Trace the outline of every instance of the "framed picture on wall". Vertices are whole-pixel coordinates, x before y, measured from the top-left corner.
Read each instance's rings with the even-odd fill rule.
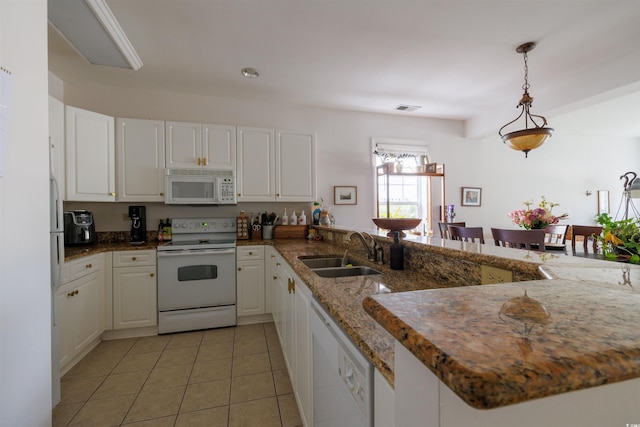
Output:
[[[461,205],[464,206],[477,206],[477,207],[481,206],[481,201],[482,189],[474,187],[462,187],[462,196]]]
[[[334,186],[334,205],[357,205],[357,186]]]

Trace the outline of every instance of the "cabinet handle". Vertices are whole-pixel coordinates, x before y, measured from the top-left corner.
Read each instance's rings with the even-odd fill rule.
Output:
[[[114,196],[117,194],[114,192],[110,192],[109,194],[110,196]]]
[[[277,278],[278,277],[274,275],[273,277],[272,275],[273,280],[276,280]]]
[[[86,268],[88,269],[92,268],[92,264],[90,263],[88,264],[86,264]]]
[[[205,158],[203,158],[203,165],[206,166],[207,166],[207,159]]]
[[[150,273],[150,277],[154,277],[156,275],[154,273]]]
[[[201,159],[199,156],[197,159],[197,165],[201,165]]]
[[[275,258],[275,255],[270,255],[271,258]]]
[[[241,193],[238,193],[237,196],[240,197],[241,197]]]
[[[280,266],[281,264],[282,263],[276,262],[276,266]]]
[[[277,195],[275,196],[280,197],[280,194],[278,193],[275,194]]]
[[[136,261],[137,259],[137,257],[132,257],[132,261]]]
[[[160,192],[160,196],[164,196],[164,192]]]
[[[248,254],[250,255],[253,255],[253,252],[251,251],[250,250]]]
[[[295,279],[291,279],[291,285],[292,291],[291,293],[295,294]]]
[[[69,297],[73,297],[73,296],[78,294],[79,292],[79,290],[75,290],[73,291],[68,293],[67,296]]]
[[[241,267],[238,267],[238,271],[241,271],[242,270]]]

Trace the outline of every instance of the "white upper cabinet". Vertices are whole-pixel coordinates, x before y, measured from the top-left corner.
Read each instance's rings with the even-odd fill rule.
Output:
[[[238,202],[282,201],[287,202],[307,202],[316,200],[316,143],[315,134],[311,132],[290,131],[259,128],[238,128],[238,177],[237,181],[238,193]]]
[[[124,202],[164,202],[165,137],[164,121],[122,118],[117,118],[116,123],[117,134],[116,141],[117,200]]]
[[[50,171],[52,176],[57,180],[60,200],[65,200],[65,109],[64,104],[60,101],[53,97],[49,96],[49,128],[50,160]]]
[[[265,202],[274,201],[276,197],[275,166],[275,154],[274,129],[260,128],[238,127],[237,153],[238,171],[237,180],[238,202]]]
[[[66,118],[66,139],[65,143],[66,159],[66,200],[75,201],[115,202],[115,155],[114,118],[109,116],[69,106],[66,106],[65,112]]]
[[[276,201],[297,202],[307,202],[316,200],[316,141],[314,133],[293,131],[276,130]]]
[[[166,122],[166,168],[197,168],[231,170],[236,170],[236,126],[229,126],[181,122]]]
[[[207,124],[202,124],[203,167],[208,168],[222,170],[236,170],[236,126],[230,126]]]

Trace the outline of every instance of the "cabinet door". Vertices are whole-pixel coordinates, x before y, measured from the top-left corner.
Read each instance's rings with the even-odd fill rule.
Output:
[[[264,260],[253,260],[251,261],[237,261],[237,316],[264,314],[265,310]]]
[[[166,168],[201,168],[203,161],[201,133],[201,124],[197,123],[173,122],[166,122]]]
[[[115,153],[114,118],[93,112],[67,106],[65,111],[66,115],[66,139],[65,143],[66,161],[66,199],[72,201],[115,201]]]
[[[116,168],[117,186],[117,200],[127,202],[164,202],[165,140],[164,133],[164,121],[119,118],[116,120],[117,136],[116,152],[117,156]]]
[[[63,326],[70,327],[69,340],[70,338],[69,347],[72,357],[84,350],[92,341],[98,339],[105,329],[104,275],[102,271],[97,271],[70,283],[69,289],[66,295],[68,298],[65,305],[67,312],[62,315],[67,318],[67,322],[63,322]]]
[[[121,329],[138,327],[155,326],[157,322],[157,297],[156,270],[155,266],[140,266],[136,267],[121,267],[113,269],[113,315],[114,329]]]
[[[203,168],[223,170],[236,170],[236,130],[235,126],[224,126],[220,125],[202,124],[202,142]]]
[[[274,201],[276,196],[275,185],[275,158],[274,135],[273,129],[251,128],[240,127],[237,131],[237,151],[238,173],[237,180],[238,202],[251,202]]]
[[[49,96],[49,119],[50,165],[50,169],[52,176],[57,180],[60,200],[65,200],[65,113],[64,104],[60,101],[53,97]]]
[[[315,135],[312,133],[278,130],[276,134],[276,201],[297,202],[307,202],[316,200],[316,150]]]
[[[312,347],[309,319],[310,311],[311,292],[303,282],[294,276],[295,284],[295,352],[296,356],[295,369],[295,373],[293,376],[293,386],[300,405],[300,414],[304,425],[311,425],[313,410],[313,378]]]

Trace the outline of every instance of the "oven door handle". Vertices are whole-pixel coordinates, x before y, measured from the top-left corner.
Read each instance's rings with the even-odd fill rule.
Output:
[[[233,249],[222,249],[218,250],[202,250],[180,251],[161,251],[157,252],[157,258],[168,257],[193,256],[196,255],[216,255],[235,254],[237,250]]]

